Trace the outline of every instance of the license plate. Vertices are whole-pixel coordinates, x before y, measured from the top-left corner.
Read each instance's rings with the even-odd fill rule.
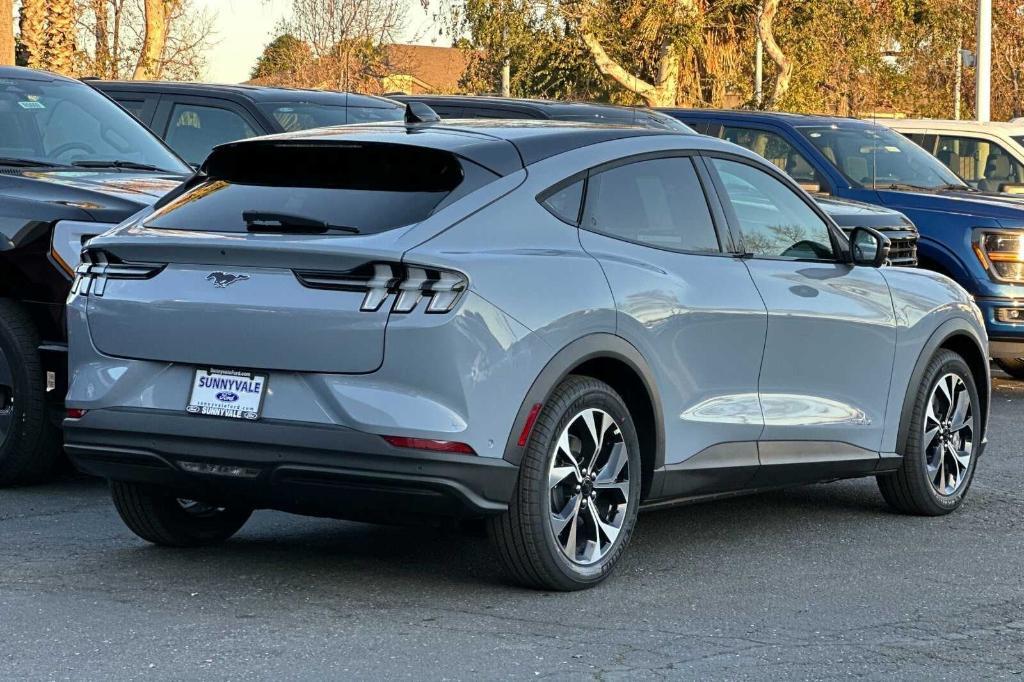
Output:
[[[187,413],[250,420],[255,420],[259,418],[263,400],[266,391],[267,375],[238,370],[201,368],[195,371],[191,393],[186,409]]]

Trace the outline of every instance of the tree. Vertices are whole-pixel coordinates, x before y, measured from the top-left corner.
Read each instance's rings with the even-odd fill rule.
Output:
[[[174,8],[177,0],[144,0],[144,35],[142,45],[132,78],[138,80],[145,80],[159,78],[161,60],[167,41],[167,28],[168,18]]]
[[[212,41],[213,15],[196,7],[195,0],[164,0],[165,9],[163,45],[158,52],[151,32],[148,47],[146,43],[146,0],[78,0],[78,71],[82,74],[112,79],[132,78],[141,63],[147,73],[139,77],[180,80],[192,80],[200,76],[205,65],[205,55]],[[150,53],[143,61],[144,46]]]
[[[58,73],[75,75],[75,25],[76,5],[75,0],[47,0],[47,11],[46,42],[45,48],[47,68]]]
[[[13,28],[14,20],[13,0],[0,0],[0,65],[13,65],[15,62],[15,57],[14,32]]]
[[[33,68],[45,68],[47,64],[45,51],[46,37],[46,0],[22,0],[19,23],[19,39],[26,58],[26,65]]]
[[[757,22],[757,33],[764,46],[765,51],[776,65],[778,69],[773,90],[767,101],[767,107],[772,108],[777,105],[788,90],[795,66],[782,50],[776,41],[773,29],[773,22],[779,8],[780,0],[764,0],[758,13]]]
[[[254,79],[261,78],[265,79],[283,76],[289,80],[293,79],[298,70],[311,59],[311,52],[308,45],[289,33],[283,33],[274,38],[264,49],[253,68],[250,77]]]
[[[404,26],[406,7],[406,0],[292,0],[292,18],[279,27],[279,32],[290,34],[309,47],[309,55],[298,67],[295,77],[297,84],[315,87],[348,90],[376,82],[383,73],[387,58],[385,46],[395,41]]]
[[[584,0],[578,10],[582,29],[581,38],[591,54],[598,69],[628,91],[636,94],[650,106],[671,106],[677,103],[680,71],[680,39],[700,29],[702,10],[696,0],[634,0],[626,2],[592,2]],[[654,53],[653,68],[646,66],[651,75],[642,73],[644,52]],[[612,56],[605,48],[605,43],[620,45],[619,57]],[[634,56],[632,65],[624,66],[625,60],[638,53],[641,57],[639,64]],[[641,51],[636,52],[636,38],[643,43]],[[612,26],[620,30],[607,31]],[[605,36],[611,36],[611,40],[604,40]]]

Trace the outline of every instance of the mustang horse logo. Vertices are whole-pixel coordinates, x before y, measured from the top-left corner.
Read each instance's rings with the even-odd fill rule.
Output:
[[[224,288],[236,282],[241,281],[248,280],[249,276],[245,274],[240,274],[226,273],[221,271],[217,271],[209,274],[206,278],[206,280],[213,283],[216,288]]]

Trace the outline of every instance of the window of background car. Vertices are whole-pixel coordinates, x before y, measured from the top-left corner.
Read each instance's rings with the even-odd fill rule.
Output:
[[[582,178],[548,195],[541,204],[562,221],[576,225],[579,219],[584,182]]]
[[[901,135],[881,126],[873,125],[858,125],[845,128],[837,125],[825,126],[802,126],[797,129],[855,186],[879,189],[939,189],[965,186],[963,182],[937,159],[919,146]]]
[[[404,107],[378,107],[348,106],[348,123],[364,123],[386,121],[397,121],[404,120],[404,115],[405,111]]]
[[[224,108],[179,103],[173,106],[165,139],[169,145],[191,164],[198,165],[204,161],[214,146],[255,136],[258,134],[240,114]]]
[[[1014,184],[1024,182],[1024,167],[1001,146],[987,140],[965,136],[939,135],[935,156],[945,165],[970,184],[982,190],[997,192],[1002,184],[1009,183]]]
[[[129,161],[176,173],[186,173],[190,170],[132,116],[101,94],[86,85],[76,82],[0,78],[0,157],[54,164],[70,164],[81,162]]]
[[[137,119],[141,121],[145,104],[145,100],[140,100],[118,99],[117,102]]]
[[[778,258],[824,260],[834,260],[834,253],[828,225],[791,189],[770,174],[746,164],[714,157],[712,163],[722,181],[729,203],[742,231],[745,250],[755,256]]]
[[[720,247],[706,198],[691,159],[687,157],[668,157],[634,162],[594,173],[589,178],[581,228],[610,236],[659,248],[701,252],[719,252]]]
[[[799,183],[806,185],[819,185],[819,178],[808,160],[787,141],[778,134],[763,130],[724,125],[720,132],[722,138],[752,151],[767,159]]]

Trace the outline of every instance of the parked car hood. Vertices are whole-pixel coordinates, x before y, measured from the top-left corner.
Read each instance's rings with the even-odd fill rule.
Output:
[[[61,219],[88,220],[107,223],[117,223],[152,204],[183,181],[186,177],[175,174],[120,170],[49,170],[4,168],[0,173],[0,217],[23,218],[49,222]]]
[[[879,229],[914,229],[913,223],[903,214],[895,210],[876,205],[824,195],[812,195],[816,202],[841,228],[868,227]]]
[[[1024,200],[994,193],[949,190],[935,191],[909,191],[880,189],[876,191],[880,200],[885,206],[903,211],[917,210],[968,215],[997,220],[1001,223],[1024,226]]]

